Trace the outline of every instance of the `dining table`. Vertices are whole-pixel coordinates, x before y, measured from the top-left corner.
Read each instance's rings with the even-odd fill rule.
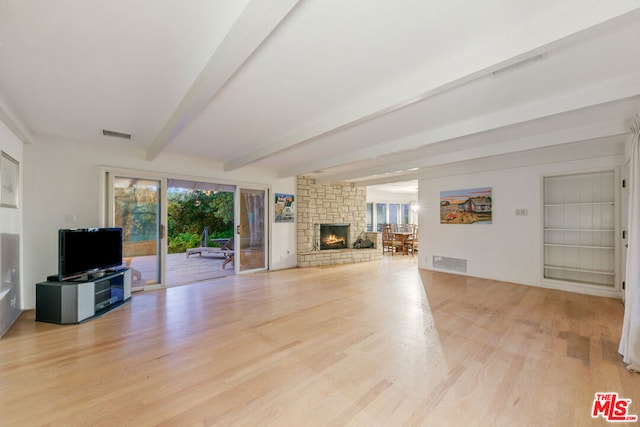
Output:
[[[408,249],[406,244],[409,237],[413,236],[413,232],[409,231],[395,231],[397,232],[393,232],[394,236],[394,239],[401,242],[402,244],[403,251],[403,255],[408,255]]]

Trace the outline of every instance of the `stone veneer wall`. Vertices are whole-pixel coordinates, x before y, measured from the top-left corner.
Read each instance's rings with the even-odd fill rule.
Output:
[[[375,249],[351,249],[353,244],[362,233],[366,231],[366,189],[362,187],[357,187],[352,183],[316,184],[313,178],[299,176],[297,180],[297,208],[296,217],[297,227],[298,267],[302,267],[367,261],[381,259],[382,255],[381,246],[381,238],[379,233],[367,233],[367,237],[374,242]],[[349,249],[343,250],[314,250],[314,245],[318,224],[337,224],[339,223],[350,224]]]

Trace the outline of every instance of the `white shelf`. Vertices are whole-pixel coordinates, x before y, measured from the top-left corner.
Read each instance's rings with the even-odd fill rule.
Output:
[[[571,244],[564,244],[548,243],[544,243],[544,246],[555,247],[579,248],[592,249],[604,249],[611,250],[616,248],[612,246],[591,246],[587,245]]]
[[[568,267],[551,265],[544,265],[544,269],[549,269],[567,271],[577,272],[582,273],[597,274],[615,276],[615,272],[607,270],[599,270],[585,269]]]
[[[545,207],[555,207],[576,206],[615,206],[615,202],[578,202],[574,203],[562,203],[544,204]]]
[[[544,231],[549,231],[570,232],[613,232],[616,230],[612,229],[599,229],[579,228],[544,228]]]
[[[543,226],[544,278],[566,281],[609,287],[615,283],[616,270],[615,266],[616,254],[615,240],[616,233],[615,172],[611,171],[544,177],[544,222]]]

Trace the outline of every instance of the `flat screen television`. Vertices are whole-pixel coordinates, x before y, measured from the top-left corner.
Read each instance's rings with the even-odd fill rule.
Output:
[[[63,281],[97,273],[122,265],[122,228],[86,228],[84,229],[59,229],[59,268],[58,272],[59,280]]]

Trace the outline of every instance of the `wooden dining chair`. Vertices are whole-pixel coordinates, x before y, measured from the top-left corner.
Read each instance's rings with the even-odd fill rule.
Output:
[[[405,244],[408,252],[411,252],[412,257],[414,254],[418,249],[418,226],[416,225],[412,225],[412,234],[407,240]]]
[[[393,257],[395,252],[398,247],[402,248],[402,242],[395,239],[395,234],[392,230],[392,226],[389,224],[383,224],[381,228],[382,229],[383,251],[383,255],[386,251],[390,251]]]

